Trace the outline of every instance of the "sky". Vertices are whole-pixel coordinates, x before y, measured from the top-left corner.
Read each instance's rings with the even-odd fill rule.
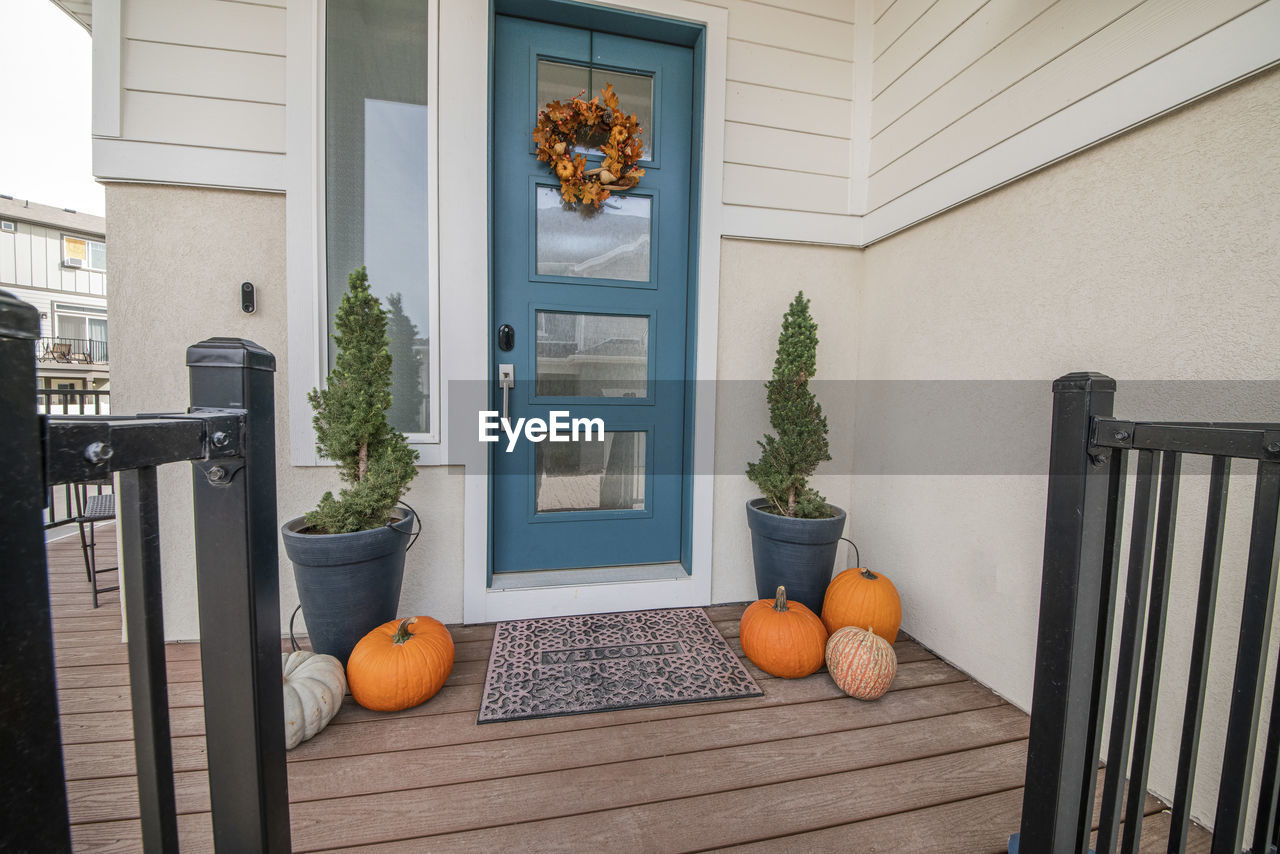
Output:
[[[91,40],[88,33],[50,0],[0,0],[0,80],[6,81],[0,87],[0,194],[99,215],[104,215],[104,188],[93,180],[91,157]]]

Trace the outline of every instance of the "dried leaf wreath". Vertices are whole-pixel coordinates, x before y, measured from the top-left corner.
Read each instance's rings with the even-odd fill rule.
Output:
[[[646,170],[635,166],[643,154],[642,131],[635,114],[625,115],[619,107],[619,100],[611,84],[606,84],[600,95],[584,102],[581,92],[567,103],[552,101],[540,111],[533,135],[539,160],[550,164],[553,172],[560,180],[562,199],[567,203],[583,202],[597,208],[609,197],[611,190],[624,190],[634,187]],[[574,152],[575,147],[599,148],[605,158],[599,168],[587,169],[586,156]]]

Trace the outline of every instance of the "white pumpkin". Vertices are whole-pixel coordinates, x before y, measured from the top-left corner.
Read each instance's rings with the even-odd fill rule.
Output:
[[[322,731],[339,709],[348,687],[342,664],[332,656],[301,650],[282,655],[284,712],[286,748],[291,749]]]

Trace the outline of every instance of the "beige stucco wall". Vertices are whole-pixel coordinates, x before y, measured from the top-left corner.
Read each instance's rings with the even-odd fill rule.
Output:
[[[183,411],[187,404],[186,346],[211,336],[247,337],[276,354],[278,518],[283,522],[307,511],[324,491],[339,486],[333,469],[289,466],[287,331],[285,292],[285,207],[283,195],[136,184],[110,184],[106,194],[112,244],[112,348],[113,412]],[[460,618],[462,597],[461,548],[463,479],[457,469],[422,469],[406,500],[422,512],[426,529],[406,560],[401,610],[455,621]],[[198,637],[189,465],[179,464],[161,468],[162,559],[164,564],[166,636],[173,640]],[[282,619],[286,620],[297,603],[291,568],[281,546],[282,570],[280,575]],[[240,311],[238,289],[243,280],[256,284],[258,310],[250,316]]]
[[[1270,72],[871,247],[856,303],[857,373],[860,380],[1035,380],[1043,389],[1027,413],[1010,407],[985,409],[987,430],[967,451],[975,460],[992,459],[1026,427],[1038,431],[1041,472],[1047,470],[1050,380],[1073,370],[1096,370],[1118,378],[1117,415],[1185,418],[1181,403],[1161,393],[1125,398],[1126,381],[1181,379],[1277,379],[1280,375],[1280,288],[1280,159],[1275,156],[1280,123],[1280,72]],[[1030,703],[1040,585],[1046,480],[1043,474],[859,474],[852,482],[852,508],[863,549],[902,589],[906,629],[930,647],[1026,709]],[[1156,791],[1171,795],[1204,513],[1207,466],[1185,480],[1171,596],[1172,606],[1152,782]],[[1215,795],[1239,605],[1253,466],[1235,468],[1228,538],[1238,538],[1225,554],[1205,734],[1196,815],[1207,818]],[[1244,396],[1239,415],[1276,420],[1276,399]],[[855,439],[855,455],[870,453],[884,441],[865,429]]]
[[[764,383],[771,376],[782,318],[797,291],[804,291],[818,325],[819,343],[815,389],[828,420],[832,460],[820,467],[812,485],[832,504],[848,509],[852,448],[852,386],[857,360],[854,336],[850,335],[854,291],[863,274],[863,252],[855,249],[742,240],[724,240],[721,247],[713,541],[713,600],[720,603],[756,599],[750,539],[743,505],[760,494],[744,473],[746,464],[759,458],[758,442],[769,428]],[[837,562],[845,559],[842,547]]]

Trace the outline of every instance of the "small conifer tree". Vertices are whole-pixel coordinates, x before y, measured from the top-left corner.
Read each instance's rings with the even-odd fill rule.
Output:
[[[329,373],[326,388],[314,390],[307,396],[313,408],[318,452],[338,464],[339,475],[347,485],[337,498],[327,491],[316,509],[306,515],[306,524],[313,532],[335,534],[372,529],[385,524],[416,473],[417,452],[409,446],[404,435],[390,426],[385,413],[391,404],[391,356],[388,350],[387,315],[377,297],[371,294],[366,269],[362,267],[349,275],[348,289],[335,316],[337,355],[335,368]]]
[[[403,432],[426,432],[428,425],[424,423],[422,411],[425,400],[421,380],[422,360],[415,348],[418,343],[418,329],[403,309],[403,299],[401,293],[391,293],[386,300],[389,348],[392,360],[392,402],[387,414],[389,425]]]
[[[777,436],[766,434],[759,444],[762,452],[759,461],[748,464],[747,475],[761,490],[768,502],[764,509],[782,516],[804,518],[828,518],[833,515],[823,497],[806,484],[821,461],[830,460],[827,422],[820,405],[807,385],[816,372],[817,324],[809,314],[809,301],[799,292],[784,316],[772,378],[766,385],[771,425]]]

